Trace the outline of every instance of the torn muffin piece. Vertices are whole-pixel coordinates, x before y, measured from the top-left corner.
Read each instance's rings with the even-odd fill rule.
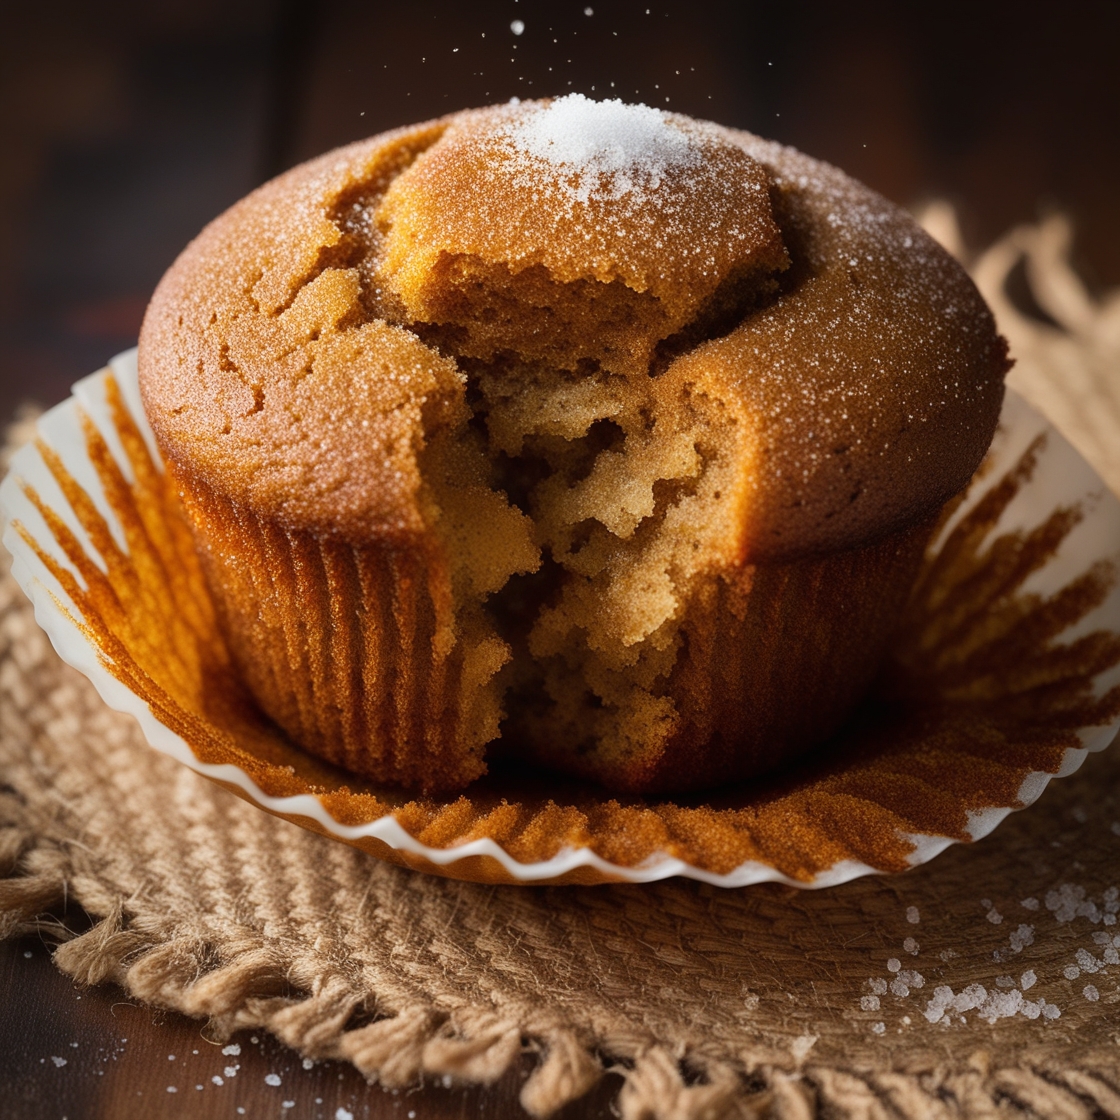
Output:
[[[789,263],[770,210],[768,177],[762,166],[715,129],[642,106],[592,102],[575,94],[542,108],[512,107],[469,116],[416,159],[390,186],[376,216],[386,235],[380,272],[413,323],[434,325],[459,354],[488,361],[505,352],[570,370],[589,362],[610,373],[645,375],[658,345],[695,322],[739,306],[774,288],[771,276]]]
[[[307,749],[376,779],[431,791],[460,789],[501,752],[633,791],[678,792],[751,776],[807,749],[837,727],[872,676],[941,507],[966,484],[992,437],[1002,392],[1006,353],[970,280],[900,211],[829,167],[744,134],[649,108],[573,97],[473,111],[341,149],[269,183],[210,226],[161,281],[141,334],[141,384],[148,416],[185,501],[235,659],[261,706]]]

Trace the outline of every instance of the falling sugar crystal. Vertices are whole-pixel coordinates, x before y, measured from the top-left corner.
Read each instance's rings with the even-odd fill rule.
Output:
[[[1019,990],[989,992],[983,985],[973,983],[956,995],[947,984],[936,987],[924,1011],[925,1018],[932,1023],[949,1023],[953,1014],[963,1018],[965,1012],[976,1010],[980,1018],[991,1023],[1023,1012],[1030,1019],[1038,1016],[1055,1017],[1060,1013],[1055,1006],[1053,1015],[1049,1014],[1050,1005],[1045,1005],[1045,1001],[1040,1001],[1033,1011],[1025,1010],[1026,1004]]]
[[[1009,992],[991,992],[979,1009],[980,1017],[992,1024],[1001,1018],[1006,1018],[1015,1015],[1021,1010],[1024,1001],[1021,993],[1018,989],[1014,989]]]
[[[1103,967],[1102,962],[1095,957],[1085,949],[1078,949],[1076,953],[1076,960],[1082,971],[1092,974],[1097,972]]]
[[[925,983],[923,975],[915,970],[902,969],[898,974],[894,983],[903,985],[908,989],[919,989],[923,988]],[[894,990],[894,984],[891,984],[892,990]]]
[[[955,1010],[963,1012],[981,1006],[988,996],[986,990],[981,984],[971,984],[962,991],[954,1000]]]
[[[1044,899],[1046,908],[1054,913],[1055,919],[1060,923],[1072,922],[1075,917],[1085,917],[1095,923],[1101,921],[1101,913],[1097,905],[1090,899],[1086,899],[1085,888],[1079,885],[1063,884],[1056,889],[1048,891]]]
[[[814,1034],[807,1034],[796,1037],[790,1045],[790,1051],[796,1062],[802,1062],[813,1048],[818,1040],[818,1036]]]

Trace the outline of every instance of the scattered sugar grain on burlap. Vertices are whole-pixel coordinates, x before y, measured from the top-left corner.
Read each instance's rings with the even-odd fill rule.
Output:
[[[868,878],[821,893],[766,886],[729,892],[685,880],[601,888],[494,888],[411,874],[262,813],[148,748],[132,720],[106,710],[86,680],[59,662],[10,576],[0,587],[0,932],[7,937],[40,929],[62,938],[54,960],[81,984],[117,983],[134,998],[209,1020],[212,1036],[263,1027],[307,1057],[345,1059],[386,1086],[401,1086],[431,1076],[490,1083],[528,1057],[534,1066],[520,1097],[530,1113],[543,1116],[592,1087],[608,1067],[621,1077],[618,1105],[623,1117],[807,1116],[1120,1115],[1120,750],[1106,750],[976,847],[958,847],[903,877]],[[1115,487],[1120,481],[1120,298],[1092,301],[1065,263],[1069,228],[1056,218],[1010,235],[973,266],[1020,361],[1011,381],[1048,412]],[[1002,279],[1024,254],[1036,297],[1059,327],[1028,320],[1002,293]],[[88,932],[69,938],[48,915],[68,896],[99,920]],[[952,233],[943,211],[932,215],[945,237]]]

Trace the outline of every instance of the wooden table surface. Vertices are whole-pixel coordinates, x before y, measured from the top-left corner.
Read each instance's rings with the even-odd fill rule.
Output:
[[[520,1086],[536,1059],[527,1054],[520,1068],[489,1087],[449,1086],[431,1082],[422,1088],[394,1091],[368,1084],[350,1064],[331,1061],[307,1063],[265,1033],[241,1032],[225,1043],[208,1040],[202,1022],[135,1004],[112,984],[80,989],[51,964],[48,947],[35,937],[0,942],[0,1116],[7,1120],[174,1120],[199,1117],[233,1119],[275,1117],[287,1120],[489,1120],[525,1115],[517,1101]],[[588,1096],[557,1114],[557,1120],[581,1120],[609,1116],[620,1080],[608,1074]]]

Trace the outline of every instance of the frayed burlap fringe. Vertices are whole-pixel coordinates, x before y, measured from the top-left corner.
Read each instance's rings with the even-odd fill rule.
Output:
[[[730,893],[687,881],[604,888],[496,888],[416,876],[270,817],[149,749],[132,721],[106,710],[86,680],[59,662],[10,577],[2,577],[0,593],[0,937],[37,932],[56,941],[55,962],[80,984],[116,983],[135,999],[204,1019],[215,1039],[249,1028],[267,1030],[306,1057],[342,1059],[385,1086],[404,1086],[429,1076],[486,1084],[530,1060],[520,1099],[528,1113],[542,1117],[588,1092],[608,1070],[622,1078],[616,1105],[624,1120],[714,1120],[725,1115],[800,1120],[817,1115],[852,1118],[993,1116],[1120,1117],[1120,966],[1112,965],[1120,868],[1120,752],[1105,752],[978,846],[957,848],[903,877],[866,879],[823,893],[769,886]],[[1063,390],[1055,381],[1078,355],[1059,422],[1109,479],[1120,479],[1120,444],[1099,417],[1117,406],[1120,362],[1109,364],[1120,300],[1095,304],[1065,276],[1046,308],[1060,326],[1039,324],[1015,309],[1002,294],[1002,280],[1021,254],[1053,253],[1061,228],[1052,224],[1016,233],[977,265],[1015,350],[1028,358],[1015,377],[1034,399]],[[96,922],[77,936],[57,916],[68,901],[79,904]],[[938,987],[950,989],[951,1013],[930,1011]]]

